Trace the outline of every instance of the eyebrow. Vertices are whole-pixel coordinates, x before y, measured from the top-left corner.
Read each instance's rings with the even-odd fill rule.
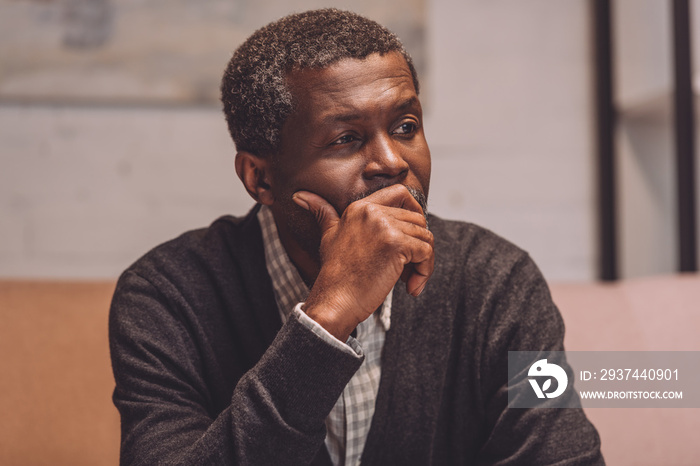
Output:
[[[342,114],[332,114],[327,116],[323,118],[323,123],[344,122],[353,121],[361,119],[361,115],[358,113],[346,113]]]
[[[323,123],[345,122],[354,121],[358,120],[362,118],[362,114],[355,112],[351,111],[347,113],[332,114],[327,116],[323,118]],[[395,107],[395,110],[400,111],[404,111],[410,108],[415,105],[418,101],[417,96],[413,96],[405,100]]]
[[[411,107],[417,103],[418,103],[418,97],[416,96],[412,96],[401,103],[397,108],[399,110],[406,110],[406,109]]]

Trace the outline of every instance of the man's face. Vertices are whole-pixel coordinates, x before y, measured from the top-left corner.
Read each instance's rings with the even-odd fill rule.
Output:
[[[275,200],[272,207],[281,235],[293,240],[312,256],[316,256],[320,240],[320,232],[313,216],[292,201],[291,196],[299,190],[310,191],[326,199],[340,215],[350,203],[389,185],[400,183],[427,199],[431,167],[430,153],[423,131],[422,110],[407,63],[399,53],[390,53],[383,56],[374,54],[362,60],[345,59],[323,69],[308,69],[289,72],[287,79],[295,102],[295,111],[289,116],[282,129],[280,151],[272,157],[271,190]]]

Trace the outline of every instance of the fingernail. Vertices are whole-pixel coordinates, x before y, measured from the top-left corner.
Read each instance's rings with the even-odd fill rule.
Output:
[[[298,205],[306,210],[309,210],[310,208],[309,204],[296,193],[292,194],[292,198]]]
[[[427,282],[424,282],[422,286],[420,287],[415,296],[417,297],[421,295],[425,288],[427,284]]]

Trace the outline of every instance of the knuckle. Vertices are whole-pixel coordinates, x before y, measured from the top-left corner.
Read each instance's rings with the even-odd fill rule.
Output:
[[[377,215],[377,210],[378,210],[376,205],[363,199],[353,203],[348,206],[348,209],[352,215],[356,216],[364,220],[370,219]]]
[[[347,206],[344,211],[343,215],[346,216],[351,216],[355,214],[361,209],[361,205],[360,201],[356,201],[347,205]]]
[[[379,210],[378,206],[376,204],[369,202],[364,202],[363,204],[363,208],[364,212],[368,217],[372,217],[377,215]]]
[[[392,228],[385,228],[385,234],[384,232],[385,241],[389,244],[393,245],[398,244],[404,244],[403,238],[403,234],[400,232]]]

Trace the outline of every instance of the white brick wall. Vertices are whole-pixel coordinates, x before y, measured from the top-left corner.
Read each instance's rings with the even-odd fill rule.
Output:
[[[584,1],[552,2],[547,0],[468,2],[433,1],[430,31],[432,35],[430,63],[432,86],[429,105],[428,135],[434,159],[431,209],[447,217],[474,221],[488,227],[529,251],[548,278],[559,280],[583,280],[595,277],[593,146],[592,128],[588,4]]]
[[[562,2],[531,0],[527,2],[435,0],[429,6],[429,87],[426,91],[426,128],[433,155],[433,173],[430,208],[442,216],[478,222],[529,250],[549,279],[591,279],[594,275],[592,147],[587,2],[581,0]],[[0,277],[113,277],[151,247],[190,228],[204,226],[223,213],[243,214],[252,203],[240,185],[233,169],[233,149],[222,117],[216,109],[161,109],[66,107],[0,107]]]
[[[215,109],[151,109],[28,107],[0,106],[0,139],[2,143],[2,170],[0,174],[0,201],[3,214],[0,224],[0,276],[80,277],[115,277],[127,265],[151,247],[188,229],[207,225],[220,214],[245,211],[252,203],[240,186],[233,167],[234,149],[221,114]]]

